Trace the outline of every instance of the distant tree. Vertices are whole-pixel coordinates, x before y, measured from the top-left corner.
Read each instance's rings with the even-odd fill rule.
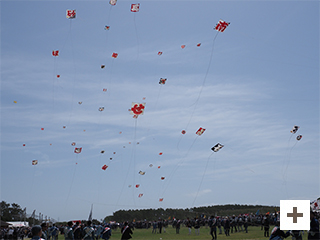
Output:
[[[12,203],[10,209],[9,207],[11,217],[13,221],[18,221],[22,219],[23,217],[23,209],[21,209],[20,205],[15,203]]]
[[[4,221],[10,221],[11,219],[10,212],[9,207],[10,209],[10,204],[5,202],[6,201],[1,201],[1,219]]]
[[[20,206],[21,205],[15,204],[17,203],[12,203],[10,207],[10,204],[4,201],[1,201],[1,219],[4,221],[17,221],[22,219],[23,215],[23,211]]]

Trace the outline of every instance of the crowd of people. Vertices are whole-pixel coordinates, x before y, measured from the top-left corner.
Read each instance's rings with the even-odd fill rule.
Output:
[[[119,228],[121,232],[121,240],[132,239],[133,230],[136,228],[152,229],[152,234],[159,234],[166,233],[166,229],[170,224],[175,230],[176,234],[180,234],[180,227],[185,226],[188,230],[190,236],[193,228],[196,236],[201,234],[199,230],[209,232],[213,240],[218,239],[220,234],[224,234],[227,236],[240,232],[248,233],[248,226],[259,226],[263,232],[263,236],[270,240],[278,240],[286,238],[290,236],[296,240],[302,240],[303,231],[294,230],[292,231],[281,231],[279,225],[280,221],[279,214],[275,213],[264,215],[244,214],[220,217],[212,215],[209,217],[202,215],[200,217],[181,219],[174,218],[171,220],[164,220],[160,218],[153,221],[137,221],[118,223],[112,222],[94,225],[88,220],[85,224],[78,221],[74,222],[70,221],[65,225],[57,226],[54,224],[43,223],[40,225],[36,225],[31,228],[26,227],[12,228],[14,227],[5,228],[1,228],[0,240],[17,240],[27,238],[32,238],[32,240],[58,240],[59,233],[64,235],[65,240],[99,240],[100,238],[104,240],[109,240],[112,235],[112,231]],[[320,239],[318,218],[314,212],[310,212],[310,228],[307,239]],[[270,231],[271,224],[276,226]]]

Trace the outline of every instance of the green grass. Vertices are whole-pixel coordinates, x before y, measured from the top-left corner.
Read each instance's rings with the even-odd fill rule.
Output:
[[[200,235],[195,234],[194,228],[193,227],[191,235],[188,235],[188,228],[182,226],[179,234],[176,234],[176,230],[170,226],[166,228],[166,233],[158,234],[152,234],[152,228],[146,229],[134,229],[133,231],[132,240],[175,240],[198,239],[202,239],[211,240],[210,231],[208,227],[200,227]],[[230,236],[225,236],[225,234],[219,234],[219,229],[217,232],[217,239],[220,240],[229,239],[246,240],[244,239],[251,240],[268,240],[268,238],[264,237],[264,232],[259,225],[259,227],[252,227],[248,227],[248,233],[240,232],[234,233],[230,233]],[[112,231],[112,235],[110,240],[115,239],[121,240],[121,234],[119,229]],[[303,236],[303,240],[307,240],[307,232],[305,232]],[[64,236],[59,234],[59,240],[64,240]],[[269,235],[273,227],[273,226],[270,226],[270,230]],[[286,238],[291,240],[291,237]]]

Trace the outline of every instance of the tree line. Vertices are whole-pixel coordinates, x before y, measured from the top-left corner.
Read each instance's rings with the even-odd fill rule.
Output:
[[[154,209],[124,210],[119,210],[113,213],[112,215],[105,217],[104,221],[108,222],[111,221],[121,222],[125,221],[138,220],[136,221],[145,220],[150,221],[157,220],[160,218],[164,220],[169,220],[174,218],[181,219],[200,217],[210,217],[211,215],[218,216],[229,216],[243,214],[249,214],[253,213],[264,214],[268,212],[272,213],[281,209],[277,206],[250,205],[230,204],[220,205],[197,207],[193,208],[179,209],[173,209],[169,208],[165,209],[162,208]]]

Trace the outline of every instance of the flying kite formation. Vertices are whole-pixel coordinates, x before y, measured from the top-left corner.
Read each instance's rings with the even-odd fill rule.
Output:
[[[142,146],[136,146],[139,145],[143,145],[144,141],[143,137],[140,138],[135,136],[139,134],[137,126],[138,117],[145,114],[146,102],[140,102],[142,96],[140,94],[139,98],[133,99],[129,102],[124,104],[128,104],[127,107],[131,103],[130,114],[133,115],[134,120],[131,119],[129,114],[127,113],[128,118],[135,124],[134,132],[134,136],[129,143],[128,139],[120,138],[127,133],[123,128],[123,135],[119,128],[115,130],[118,136],[118,130],[120,135],[118,139],[115,141],[122,142],[121,146],[124,145],[122,150],[118,151],[116,156],[115,149],[109,150],[108,147],[110,146],[103,146],[104,150],[100,150],[100,155],[97,149],[97,155],[99,155],[99,161],[101,158],[101,162],[97,163],[97,167],[96,167],[101,175],[108,175],[113,168],[112,163],[117,162],[119,158],[118,157],[121,153],[121,151],[126,151],[125,147],[129,145],[126,144],[131,144],[132,150],[131,158],[129,160],[130,163],[129,168],[133,165],[134,171],[134,175],[133,179],[126,179],[126,181],[130,181],[130,185],[126,182],[123,186],[128,186],[132,191],[136,190],[140,192],[134,192],[135,198],[142,198],[143,196],[147,197],[148,193],[147,191],[143,191],[143,188],[146,182],[145,178],[152,176],[154,181],[160,182],[159,185],[165,186],[162,190],[163,196],[165,192],[170,183],[170,182],[173,177],[175,172],[182,163],[185,157],[193,145],[194,141],[190,146],[185,156],[185,153],[177,165],[174,169],[171,175],[167,175],[164,170],[166,167],[163,159],[167,157],[167,153],[164,149],[159,147],[158,151],[152,153],[157,157],[154,159],[148,159],[149,165],[142,166],[137,164],[139,160],[137,156],[138,149]],[[111,107],[112,103],[108,102],[107,96],[112,92],[112,86],[108,85],[112,80],[111,74],[113,65],[118,64],[125,56],[121,50],[122,49],[110,49],[106,55],[103,51],[105,55],[105,61],[102,61],[103,65],[99,61],[95,66],[95,68],[101,75],[100,85],[97,91],[97,95],[101,96],[101,101],[99,105],[97,104],[93,109],[96,114],[98,114],[97,111],[102,112],[105,110],[105,105],[107,110],[103,113],[98,113],[102,116],[108,112]],[[199,138],[197,137],[202,136],[206,129],[200,126],[197,130],[192,128],[193,135],[189,133],[190,131],[189,124],[191,122],[192,116],[194,111],[190,111],[191,115],[189,123],[183,129],[179,127],[177,132],[172,134],[178,135],[182,138],[186,138],[190,135],[197,139],[201,139],[205,138],[208,134],[213,132],[212,128],[208,130],[204,137]],[[169,87],[174,81],[174,79],[167,75],[160,75],[160,76],[156,76],[152,78],[152,83],[160,88],[165,89]],[[206,43],[198,41],[191,44],[184,42],[185,44],[178,43],[175,47],[178,51],[182,53],[186,53],[190,48],[198,49],[202,50]],[[73,152],[76,154],[81,154],[78,156],[83,156],[82,151],[82,147],[75,147],[76,145],[85,147],[79,139],[71,138],[67,143],[70,149],[70,142],[74,148]],[[212,28],[218,32],[213,31],[211,26],[211,31],[216,33],[214,34],[223,33],[227,29],[230,23],[220,19],[216,24],[214,28]],[[79,109],[83,109],[84,107],[88,106],[88,102],[86,98],[81,96],[82,97],[74,101],[73,94],[71,97],[73,102]],[[166,49],[160,49],[164,51],[158,51],[158,49],[152,49],[152,55],[160,61],[166,57],[168,52]],[[103,32],[107,35],[112,33],[115,28],[108,22],[99,27],[99,31]],[[225,146],[220,143],[218,143],[213,146],[211,144],[211,149],[214,153],[212,153],[208,148],[208,152],[217,156],[224,153],[224,150],[215,155],[215,153],[221,150]],[[131,5],[130,11],[129,10],[129,5],[126,11],[135,13],[132,15],[139,15],[140,7],[140,3],[135,3]],[[59,59],[63,58],[64,52],[62,48],[59,50],[52,50],[53,59]],[[76,9],[66,9],[66,18],[71,20],[76,18]],[[200,97],[201,92],[204,85],[207,74],[210,67],[211,59],[210,60],[209,63],[199,95],[197,100],[194,104],[194,109],[196,109],[197,104]],[[62,72],[58,72],[62,74],[53,74],[54,81],[59,82],[64,81],[65,76]],[[66,121],[63,126],[65,132],[70,129],[69,121]],[[112,8],[117,5],[117,0],[110,0],[109,3],[111,5],[110,8]],[[153,111],[156,111],[156,109],[152,109],[152,105],[148,103],[148,112],[146,112],[146,115]],[[291,131],[292,135],[296,133],[300,127],[295,125]],[[156,200],[160,202],[164,202],[164,198],[161,194]],[[32,165],[38,165],[38,160],[32,160]],[[56,49],[50,47],[49,51],[45,54],[51,58],[50,53],[51,49]],[[297,135],[296,140],[300,141],[303,135]],[[167,78],[159,77],[161,76],[168,76],[170,80],[167,85]],[[110,75],[108,78],[103,76],[106,72]],[[106,46],[111,47],[112,45],[107,42]],[[135,181],[135,177],[139,177],[139,181]],[[158,171],[158,175],[154,174],[155,173],[151,171]],[[88,133],[90,132],[90,128],[86,128]],[[113,158],[109,156],[113,153],[114,154]],[[214,141],[221,141],[221,139],[217,139]],[[159,85],[156,83],[159,78]],[[86,134],[85,131],[84,129],[82,134]],[[121,109],[121,111],[125,111],[127,109]],[[142,169],[138,173],[138,175],[136,171]],[[213,46],[215,40],[216,38],[213,39]],[[42,133],[44,134],[47,132],[47,126],[46,131]],[[43,132],[44,129],[45,128],[40,128]],[[108,132],[105,137],[108,138]],[[63,16],[64,21],[70,21],[66,20]],[[147,97],[143,97],[144,101]],[[180,124],[177,120],[176,124]],[[199,123],[195,123],[197,127]],[[106,165],[106,159],[110,159],[108,160]],[[62,79],[55,79],[60,77]],[[62,123],[59,128],[61,129]],[[61,49],[61,55],[59,54]],[[160,91],[158,97],[158,99],[160,95]],[[18,103],[15,100],[14,103]],[[24,143],[23,146],[27,146]],[[164,159],[167,161],[170,159]],[[214,48],[212,47],[212,52]],[[213,54],[212,53],[211,58],[212,58]],[[101,70],[99,70],[99,65]],[[194,130],[195,132],[196,136],[194,134]],[[287,132],[288,136],[290,134]],[[84,155],[87,151],[86,149]],[[148,173],[146,176],[146,171]],[[107,61],[109,61],[109,65]],[[39,127],[37,128],[39,131]],[[76,140],[72,142],[72,140]],[[70,152],[72,154],[71,149]],[[100,124],[101,122],[97,123]],[[148,98],[149,101],[149,95]],[[72,108],[73,111],[73,105]]]
[[[146,102],[132,102],[131,107],[129,110],[131,115],[133,115],[133,118],[137,120],[138,116],[143,115],[145,111]],[[227,27],[230,23],[220,20],[215,27],[215,31],[224,32]],[[66,9],[66,18],[71,20],[76,18],[76,9]],[[130,11],[137,14],[140,10],[140,3],[132,3],[131,6]],[[195,132],[198,136],[202,135],[206,129],[201,127]],[[60,52],[59,50],[53,50],[51,55],[55,58],[59,56]],[[82,152],[82,147],[74,147],[74,153],[79,154]],[[224,147],[219,144],[211,148],[215,152]],[[160,78],[159,83],[161,85],[165,85],[167,81],[167,78]],[[120,53],[116,52],[112,52],[111,56],[113,59],[117,59]],[[109,3],[112,7],[116,6],[118,0],[110,0]],[[101,64],[100,67],[102,69],[109,69],[113,67],[105,64]],[[108,21],[104,26],[104,30],[109,30],[112,28]],[[108,164],[102,164],[101,170],[105,171],[109,168]],[[103,112],[105,108],[104,106],[97,106],[99,112]],[[144,176],[147,172],[141,170],[138,172],[140,176]],[[132,185],[136,187],[136,188],[140,188],[141,184],[129,184],[129,188]],[[185,135],[187,131],[187,127],[181,131],[181,135]],[[163,182],[167,177],[163,175],[159,178]],[[31,164],[35,165],[39,162],[37,160],[33,160]],[[186,49],[186,44],[180,45],[181,49]],[[163,55],[163,51],[158,51],[157,54],[159,56]],[[106,87],[103,87],[102,89],[103,93],[108,91]],[[202,43],[198,42],[195,47],[200,47]],[[71,146],[76,146],[76,142],[71,142]],[[157,164],[158,171],[160,171],[161,165]],[[143,195],[143,193],[139,193],[138,197],[141,198]],[[106,150],[101,150],[100,153],[105,154]],[[149,163],[149,168],[153,167],[153,163]],[[164,198],[162,197],[158,199],[161,203]],[[78,101],[79,106],[83,104],[82,101]],[[58,78],[62,76],[59,74],[54,75]],[[159,152],[158,155],[162,156],[164,152]],[[139,144],[134,138],[133,140],[134,143]],[[62,127],[66,130],[66,124]],[[143,101],[147,98],[143,97]],[[114,158],[110,157],[109,159],[111,160]],[[123,133],[120,130],[119,134]],[[45,130],[42,127],[41,130]],[[135,158],[134,154],[132,158]],[[71,31],[71,24],[70,29]],[[82,131],[85,132],[85,130]],[[131,142],[128,143],[131,144]],[[125,148],[125,146],[122,147]],[[115,152],[112,153],[115,154]]]

